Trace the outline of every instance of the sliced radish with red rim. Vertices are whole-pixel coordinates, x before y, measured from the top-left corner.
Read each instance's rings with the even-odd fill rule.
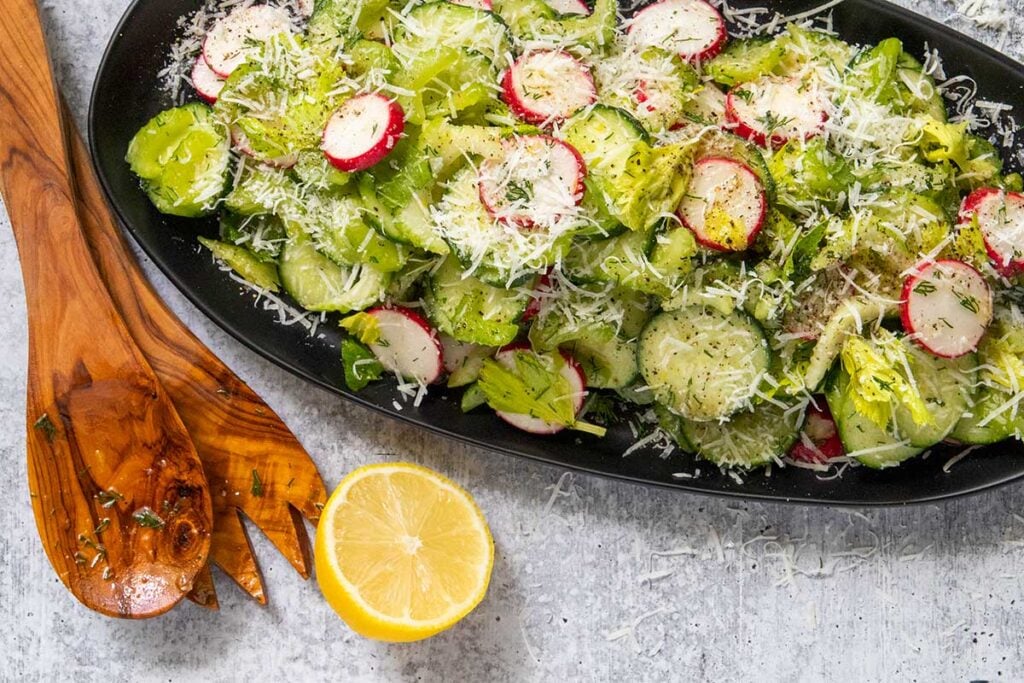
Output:
[[[248,138],[242,130],[238,126],[233,126],[230,130],[232,143],[235,149],[248,156],[269,166],[277,168],[287,169],[293,167],[297,162],[297,153],[286,154],[271,158],[266,158],[256,152]]]
[[[321,148],[331,164],[340,170],[350,172],[365,170],[375,165],[391,152],[403,133],[405,120],[402,108],[395,102],[377,93],[371,93],[355,96],[343,103],[327,122],[323,134]]]
[[[542,274],[538,279],[536,284],[533,289],[533,295],[521,318],[521,322],[525,323],[531,321],[540,312],[544,298],[552,293],[550,271]]]
[[[443,375],[444,367],[442,346],[437,333],[425,319],[413,310],[401,307],[373,308],[366,313],[375,318],[380,335],[378,342],[368,345],[381,364],[388,370],[405,379],[424,385],[434,383]]]
[[[960,225],[967,224],[976,219],[989,257],[997,270],[1008,277],[1024,270],[1024,194],[1016,192],[1008,192],[995,188],[982,188],[974,191],[965,198],[961,206],[959,217]]]
[[[529,123],[542,124],[560,121],[596,101],[596,88],[589,68],[567,52],[556,50],[543,50],[526,54],[517,59],[505,73],[502,80],[502,98],[519,118]]]
[[[561,352],[564,363],[560,371],[561,375],[568,381],[570,388],[570,393],[576,416],[581,412],[586,394],[586,380],[584,371],[571,355]],[[551,423],[525,414],[496,411],[497,415],[509,424],[529,433],[544,435],[556,434],[566,428],[562,425]],[[495,360],[507,368],[514,369],[514,351],[530,351],[529,344],[517,343],[502,348],[495,356]]]
[[[573,211],[582,201],[584,190],[585,164],[578,152],[566,142],[544,135],[511,137],[503,141],[503,158],[485,160],[479,167],[479,192],[481,201],[491,216],[497,220],[523,227],[550,226]]]
[[[824,397],[818,396],[815,402],[808,407],[804,422],[798,440],[790,450],[789,455],[792,459],[802,462],[823,464],[832,459],[842,456],[845,452],[833,418]]]
[[[589,6],[582,0],[545,0],[546,4],[557,13],[565,15],[573,15],[588,16],[591,12]]]
[[[677,54],[687,61],[696,62],[709,60],[721,51],[727,39],[726,24],[718,10],[703,0],[660,0],[638,12],[629,22],[627,34],[632,43],[641,47],[657,47]]]
[[[292,25],[290,15],[284,9],[262,5],[254,5],[236,9],[215,24],[206,35],[203,45],[203,56],[209,67],[222,78],[228,78],[235,69],[245,63],[249,57],[257,53],[263,43],[275,35],[291,31]]]
[[[796,78],[767,76],[754,81],[738,85],[727,93],[725,116],[728,125],[733,127],[735,133],[765,147],[778,147],[793,139],[808,139],[821,133],[828,118],[825,101],[815,87]]]
[[[902,292],[901,317],[904,328],[918,344],[936,356],[955,359],[976,349],[992,318],[993,306],[991,289],[981,274],[971,266],[959,260],[941,260],[920,265],[905,281]]]
[[[679,218],[694,234],[698,242],[707,247],[719,251],[743,251],[752,244],[764,222],[767,209],[767,199],[760,179],[748,166],[736,160],[720,157],[706,157],[696,163],[687,192],[678,208]]]
[[[194,88],[201,99],[210,104],[215,104],[225,84],[225,80],[215,73],[207,64],[203,57],[199,56],[194,65],[191,74],[191,78]]]

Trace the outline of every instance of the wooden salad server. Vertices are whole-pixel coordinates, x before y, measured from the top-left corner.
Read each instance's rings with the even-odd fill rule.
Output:
[[[62,582],[87,606],[110,616],[141,618],[166,612],[187,594],[207,561],[213,527],[211,501],[202,465],[183,424],[158,379],[129,334],[94,265],[77,218],[62,132],[61,117],[35,0],[4,0],[4,19],[0,24],[0,188],[12,223],[22,267],[28,313],[27,428],[28,473],[32,507],[46,553]]]
[[[267,603],[263,581],[241,517],[243,513],[259,527],[304,579],[311,573],[309,543],[303,517],[316,524],[326,498],[326,489],[315,464],[290,430],[273,410],[188,330],[155,293],[113,219],[101,191],[83,141],[78,134],[70,134],[73,175],[78,189],[78,213],[96,265],[130,332],[152,366],[179,413],[197,449],[211,489],[214,519],[210,560],[261,604]],[[216,593],[209,575],[189,596],[201,604],[216,606]],[[65,124],[69,132],[74,130],[74,122],[65,107]]]

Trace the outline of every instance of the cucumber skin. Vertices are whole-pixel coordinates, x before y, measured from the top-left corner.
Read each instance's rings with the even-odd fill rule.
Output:
[[[438,329],[459,341],[487,346],[500,347],[513,341],[518,334],[520,320],[530,301],[530,296],[490,286],[473,277],[462,278],[462,267],[453,256],[449,256],[437,271],[430,277],[424,303],[427,316]],[[490,306],[503,306],[498,314]]]
[[[230,141],[225,128],[217,122],[210,107],[199,103],[192,103],[165,110],[148,121],[132,138],[125,159],[141,182],[143,188],[150,200],[161,213],[189,218],[206,216],[214,212],[217,200],[227,192],[230,179],[229,172],[231,164]],[[205,168],[199,168],[195,158],[205,161]],[[179,153],[186,146],[188,152],[179,159]]]
[[[842,373],[838,373],[825,393],[827,403],[835,421],[838,433],[845,452],[850,453],[877,447],[882,447],[892,444],[894,448],[854,457],[862,464],[873,469],[882,469],[894,466],[923,452],[924,448],[910,446],[896,447],[897,440],[855,411],[851,401],[846,401],[848,381]]]
[[[368,266],[363,266],[360,276],[349,290],[340,289],[342,284],[347,281],[349,273],[330,259],[317,251],[303,233],[292,233],[282,252],[279,265],[279,273],[283,289],[304,308],[313,311],[330,311],[347,312],[366,309],[383,299],[389,276]]]
[[[782,458],[797,440],[803,420],[803,413],[794,411],[793,415],[787,417],[783,408],[772,403],[760,403],[750,411],[733,415],[728,422],[720,423],[716,421],[702,422],[681,419],[682,429],[687,441],[698,455],[719,465],[752,468],[768,464]],[[728,445],[729,440],[722,438],[731,432],[733,438],[743,435],[745,443]]]
[[[588,387],[602,389],[619,389],[630,385],[640,375],[636,359],[636,344],[616,336],[606,340],[590,339],[581,339],[562,345],[561,349],[570,353],[583,369]]]
[[[756,377],[770,367],[771,354],[764,331],[754,319],[745,313],[737,311],[727,314],[706,307],[689,306],[673,311],[665,311],[655,316],[648,322],[640,336],[637,351],[638,365],[643,379],[652,388],[657,400],[684,417],[697,421],[705,421],[723,418],[743,408],[754,394]],[[739,390],[745,378],[741,375],[722,379],[721,372],[733,360],[738,370],[749,375],[749,385],[745,394]],[[668,358],[663,357],[661,347],[667,343],[675,347]]]
[[[1020,431],[1019,424],[1022,418],[1009,419],[1009,412],[1001,415],[983,426],[979,426],[979,422],[985,419],[989,412],[1011,397],[1009,393],[999,392],[983,387],[979,396],[977,396],[970,416],[964,415],[958,422],[949,436],[956,441],[969,445],[986,445],[998,442],[1011,437]]]

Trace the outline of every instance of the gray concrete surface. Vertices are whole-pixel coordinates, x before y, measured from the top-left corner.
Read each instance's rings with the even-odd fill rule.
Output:
[[[91,614],[74,601],[55,577],[38,543],[25,482],[23,416],[26,346],[23,293],[13,239],[4,215],[0,229],[0,456],[7,476],[0,498],[0,680],[253,680],[287,676],[292,680],[719,680],[1024,680],[1024,583],[1024,491],[1016,487],[941,505],[865,512],[729,502],[600,480],[469,448],[414,430],[314,390],[243,348],[198,312],[149,267],[157,288],[192,329],[272,404],[308,446],[331,486],[359,464],[397,458],[415,460],[448,474],[471,490],[488,516],[498,546],[493,581],[485,602],[459,626],[425,643],[382,645],[352,635],[320,598],[315,582],[302,582],[257,532],[254,536],[269,587],[270,605],[261,609],[218,574],[222,611],[213,614],[186,603],[164,617],[142,623],[126,623]],[[128,0],[43,0],[48,35],[61,82],[80,121],[100,53]],[[900,1],[1021,56],[1021,21],[1005,36],[967,20],[943,0]],[[1004,7],[1019,15],[1024,3],[1012,0]]]

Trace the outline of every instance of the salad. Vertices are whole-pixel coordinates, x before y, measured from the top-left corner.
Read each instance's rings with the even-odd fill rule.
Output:
[[[947,114],[933,54],[920,61],[894,37],[869,46],[853,46],[808,23],[782,25],[770,35],[729,36],[720,10],[703,0],[659,0],[623,20],[613,0],[482,0],[409,2],[309,0],[286,5],[231,3],[205,21],[189,79],[196,100],[162,112],[137,132],[126,158],[157,209],[170,215],[219,219],[219,239],[198,238],[204,247],[259,291],[283,291],[304,310],[331,314],[346,332],[339,352],[349,387],[355,391],[391,372],[410,385],[460,387],[463,411],[488,408],[514,427],[539,435],[574,429],[599,437],[623,405],[639,405],[680,448],[724,467],[854,462],[878,468],[896,465],[943,441],[980,445],[1022,436],[1024,386],[1024,198],[1021,175],[1005,172],[996,146],[971,130],[971,121]]]

